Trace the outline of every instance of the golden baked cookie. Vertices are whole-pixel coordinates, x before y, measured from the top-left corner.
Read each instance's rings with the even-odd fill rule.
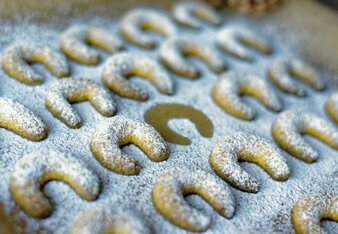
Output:
[[[6,98],[0,97],[0,127],[5,128],[12,131],[17,134],[32,141],[41,141],[45,139],[49,133],[47,128],[40,118],[27,108],[21,104],[10,99]]]
[[[34,43],[26,43],[20,42],[12,44],[5,49],[2,55],[2,66],[5,72],[11,77],[19,81],[29,85],[36,85],[42,83],[44,79],[43,79],[42,75],[38,74],[30,65],[32,63],[40,63],[46,66],[46,67],[52,74],[58,78],[66,77],[69,73],[69,70],[66,58],[61,54],[47,46]]]
[[[128,52],[123,52],[114,55],[109,58],[105,63],[103,68],[102,77],[103,81],[107,87],[120,96],[140,101],[144,101],[148,99],[148,95],[145,90],[128,81],[128,77],[133,76],[139,76],[150,81],[161,93],[166,94],[172,94],[174,91],[174,85],[173,81],[166,71],[154,60],[148,57],[134,53]]]
[[[149,229],[142,219],[136,215],[133,211],[124,209],[121,207],[112,207],[99,205],[88,209],[84,211],[80,216],[76,218],[75,222],[69,233],[72,234],[101,234],[105,233],[132,234],[149,234],[151,233]]]
[[[116,113],[116,105],[111,95],[108,90],[103,87],[98,83],[87,79],[79,78],[68,78],[70,79],[59,80],[53,83],[52,84],[47,92],[45,104],[47,108],[53,115],[59,119],[70,128],[78,128],[82,126],[82,121],[80,117],[76,112],[71,106],[70,103],[73,103],[85,101],[89,101],[96,110],[104,116],[111,117]]]
[[[154,48],[157,44],[155,39],[150,35],[149,35],[144,31],[149,31],[157,34],[163,37],[168,37],[175,34],[177,30],[176,27],[170,18],[164,13],[154,9],[146,8],[136,8],[126,13],[122,18],[119,26],[120,32],[123,38],[129,42],[137,46],[148,49]]]
[[[216,42],[221,49],[231,55],[240,59],[249,60],[253,60],[254,56],[243,46],[248,46],[263,54],[272,54],[272,49],[269,44],[265,39],[253,32],[246,28],[239,26],[227,26],[219,30],[219,31],[216,35]]]
[[[338,124],[338,92],[331,94],[326,103],[326,111],[331,118]]]
[[[55,180],[60,180],[70,185],[81,198],[90,201],[96,199],[99,193],[99,179],[94,173],[89,170],[81,163],[69,154],[64,153],[50,149],[41,149],[37,151],[23,156],[16,164],[12,172],[10,180],[10,191],[15,202],[24,212],[34,218],[45,218],[51,215],[53,208],[47,197],[42,193],[41,188],[50,181]]]
[[[263,169],[274,179],[280,181],[287,180],[290,174],[290,170],[282,153],[272,144],[266,140],[256,135],[244,133],[235,133],[233,134],[219,139],[215,144],[211,153],[210,159],[210,163],[214,171],[223,179],[236,188],[246,192],[252,192],[256,193],[259,191],[260,185],[258,181],[250,175],[240,166],[239,161],[247,161],[255,163]]]
[[[100,28],[87,26],[73,26],[65,31],[61,36],[60,42],[62,51],[71,59],[81,64],[94,65],[98,64],[100,60],[100,56],[98,52],[94,49],[88,45],[92,45],[105,51],[111,54],[119,50],[123,47],[120,39],[116,36]]]
[[[236,205],[235,200],[229,187],[215,176],[200,169],[192,170],[183,166],[182,167],[176,166],[166,171],[159,176],[154,184],[152,196],[153,196],[153,202],[158,211],[168,220],[175,225],[192,232],[202,232],[207,230],[211,223],[211,218],[197,209],[190,206],[184,197],[191,194],[197,194],[207,201],[219,214],[228,219],[234,215]]]
[[[324,229],[320,225],[320,221],[324,219],[332,220],[338,222],[338,196],[336,195],[324,193],[325,194],[310,194],[305,197],[300,198],[294,206],[293,206],[291,214],[291,219],[295,230],[297,234],[322,234],[326,233]]]
[[[328,145],[334,149],[338,150],[338,129],[332,124],[328,121],[311,112],[304,111],[300,110],[290,110],[284,112],[277,116],[272,126],[272,134],[275,140],[279,145],[279,146],[292,155],[308,163],[311,163],[317,160],[319,156],[316,150],[309,144],[305,142],[302,136],[303,134],[307,134],[317,138]]]
[[[289,59],[282,58],[278,59],[275,59],[270,65],[268,70],[269,78],[278,88],[287,93],[299,96],[306,96],[306,90],[296,81],[294,81],[293,77],[307,84],[313,88],[319,91],[325,89],[325,83],[321,79],[319,74],[309,65],[298,59]]]
[[[121,151],[120,147],[132,142],[137,146],[147,155],[149,159],[155,162],[159,162],[168,159],[169,155],[169,148],[166,143],[157,131],[151,126],[141,121],[121,116],[116,116],[112,118],[101,122],[96,128],[90,144],[92,152],[98,161],[106,168],[117,173],[125,175],[135,175],[139,174],[141,167],[135,160],[129,157]]]
[[[209,5],[200,1],[193,1],[187,2],[180,2],[175,4],[172,10],[172,14],[174,19],[179,23],[187,27],[194,28],[192,29],[197,29],[201,28],[202,24],[200,21],[202,21],[212,25],[219,25],[221,22],[221,18],[213,8]]]
[[[250,14],[257,16],[261,16],[274,9],[283,1],[281,0],[225,0],[227,1],[227,5],[232,8],[241,13]]]
[[[198,78],[200,74],[197,68],[192,64],[187,61],[185,57],[190,56],[195,57],[206,63],[211,70],[217,73],[223,72],[226,67],[221,55],[219,54],[217,50],[210,45],[206,44],[191,37],[183,36],[176,36],[168,39],[162,43],[159,52],[159,57],[162,63],[171,71],[179,75],[183,76],[187,78],[194,79]]]
[[[238,72],[226,72],[221,74],[219,79],[216,82],[213,88],[212,95],[217,104],[226,112],[234,116],[244,120],[251,120],[255,118],[256,114],[255,110],[247,104],[241,100],[241,96],[245,95],[249,95],[255,97],[259,101],[265,106],[276,113],[282,109],[282,104],[277,95],[266,81],[250,73]]]

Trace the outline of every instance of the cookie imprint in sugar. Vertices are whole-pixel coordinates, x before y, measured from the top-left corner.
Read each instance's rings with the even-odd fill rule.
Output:
[[[330,95],[326,103],[326,111],[331,118],[338,124],[338,93],[334,93]]]
[[[90,144],[92,152],[98,161],[106,168],[117,173],[125,175],[136,175],[140,173],[141,167],[138,162],[128,156],[121,151],[120,147],[132,142],[137,146],[147,155],[149,159],[155,162],[160,162],[169,158],[169,148],[164,140],[158,132],[150,125],[144,122],[137,120],[121,116],[117,116],[99,123],[95,130]]]
[[[48,46],[42,45],[35,43],[29,43],[19,42],[12,44],[5,49],[2,56],[2,66],[5,72],[11,77],[23,83],[30,85],[35,85],[39,84],[43,82],[44,78],[32,68],[31,63],[40,63],[46,66],[46,67],[55,77],[60,78],[67,76],[69,72],[69,70],[66,58],[60,53],[52,49]]]
[[[129,42],[137,46],[148,49],[154,48],[156,45],[156,41],[153,36],[144,31],[149,31],[157,34],[163,37],[168,37],[175,34],[177,30],[176,27],[170,18],[164,13],[154,9],[148,8],[136,8],[126,13],[122,18],[119,26],[120,32],[123,38]]]
[[[316,150],[309,144],[304,141],[302,134],[307,134],[317,138],[328,145],[334,149],[338,150],[338,129],[332,124],[328,121],[314,113],[300,110],[290,110],[284,112],[277,116],[272,126],[272,134],[275,140],[279,145],[279,146],[292,155],[308,163],[311,163],[317,160],[319,156]]]
[[[159,52],[159,56],[162,63],[171,71],[179,75],[183,76],[187,78],[194,79],[198,78],[200,74],[198,70],[194,65],[187,61],[186,56],[190,56],[195,57],[199,59],[205,63],[211,70],[217,73],[223,72],[226,66],[223,61],[222,57],[215,48],[210,45],[206,44],[191,37],[185,36],[176,36],[168,39],[161,44]]]
[[[142,219],[136,215],[133,211],[124,209],[120,207],[108,207],[99,205],[83,212],[80,216],[76,218],[74,224],[69,233],[72,234],[97,234],[110,233],[133,234],[149,234],[151,233],[149,229]]]
[[[323,227],[320,226],[320,220],[327,219],[338,222],[338,196],[331,194],[323,193],[325,194],[310,194],[304,197],[300,198],[292,208],[291,217],[292,222],[295,230],[297,234],[304,234],[319,233],[323,234],[326,233]]]
[[[287,93],[299,96],[305,96],[306,92],[302,85],[293,79],[293,77],[307,84],[316,90],[320,91],[325,88],[325,84],[321,79],[319,74],[309,65],[302,61],[298,59],[290,59],[280,58],[274,60],[270,65],[268,70],[269,78],[278,88]]]
[[[82,121],[80,117],[76,112],[71,106],[70,103],[73,103],[85,101],[89,101],[97,111],[103,115],[103,116],[110,117],[114,115],[116,111],[116,105],[109,91],[96,82],[87,79],[79,78],[68,78],[70,79],[59,80],[52,83],[47,93],[46,98],[45,104],[47,108],[53,115],[59,119],[70,128],[78,128],[82,126]]]
[[[27,108],[21,104],[10,99],[6,98],[0,97],[0,127],[2,127],[12,131],[17,134],[32,141],[41,141],[45,139],[49,133],[47,128],[40,118]]]
[[[105,63],[103,67],[102,77],[103,81],[107,87],[120,96],[140,101],[144,101],[148,99],[148,95],[145,90],[132,83],[128,81],[128,77],[133,76],[139,76],[150,81],[161,93],[166,94],[172,94],[174,91],[174,84],[172,79],[165,70],[161,68],[157,61],[145,56],[130,52],[124,52],[113,55],[109,58]]]
[[[47,197],[41,191],[42,187],[51,180],[59,180],[69,184],[81,198],[90,201],[96,199],[99,193],[99,178],[89,170],[81,163],[69,154],[50,149],[42,149],[23,156],[15,165],[10,178],[10,191],[15,202],[24,212],[34,218],[45,218],[51,215],[53,208]]]
[[[214,86],[212,91],[212,95],[216,103],[226,112],[234,116],[244,120],[250,120],[254,119],[256,115],[256,111],[251,107],[240,99],[242,95],[249,95],[254,97],[259,100],[262,104],[271,110],[278,113],[282,108],[282,104],[277,95],[266,81],[260,78],[255,75],[249,73],[239,72],[227,72],[221,74],[219,79],[216,82]]]
[[[180,167],[177,166],[169,169],[160,175],[157,179],[154,185],[152,194],[153,198],[153,202],[158,211],[173,224],[189,231],[196,232],[206,231],[211,223],[211,218],[197,209],[190,206],[184,198],[184,196],[195,194],[199,195],[204,199],[222,216],[229,219],[234,215],[236,205],[235,200],[229,187],[215,176],[200,169],[196,169],[192,170],[184,166]]]
[[[271,143],[264,139],[255,135],[244,133],[236,133],[220,139],[214,145],[210,158],[210,163],[214,171],[223,179],[236,188],[246,192],[258,192],[260,186],[259,182],[245,171],[242,168],[239,163],[239,160],[252,162],[257,164],[263,169],[274,179],[279,181],[283,181],[288,179],[290,171],[285,159],[277,147],[273,146]]]
[[[60,42],[62,51],[71,59],[79,63],[89,65],[94,65],[98,64],[100,60],[100,56],[98,52],[94,49],[89,46],[92,45],[105,51],[111,54],[118,51],[122,49],[123,46],[121,41],[118,37],[111,33],[102,29],[96,27],[84,26],[75,26],[66,30],[61,36]]]
[[[220,17],[214,9],[209,5],[199,1],[194,1],[196,2],[180,2],[175,4],[172,10],[172,14],[174,19],[179,23],[183,25],[194,29],[198,29],[202,27],[202,23],[199,21],[202,21],[212,25],[218,25],[222,22]]]
[[[253,60],[254,58],[253,56],[245,46],[248,46],[263,54],[271,54],[272,50],[270,46],[266,40],[260,36],[246,28],[238,26],[234,27],[227,26],[219,30],[219,31],[216,35],[216,44],[224,51],[237,58],[245,60]]]

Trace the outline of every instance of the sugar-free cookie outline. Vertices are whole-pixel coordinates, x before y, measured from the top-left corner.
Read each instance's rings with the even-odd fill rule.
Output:
[[[51,215],[53,211],[52,205],[46,196],[41,191],[42,187],[51,180],[59,180],[66,183],[83,199],[90,201],[96,199],[99,193],[99,181],[98,177],[81,163],[69,154],[50,149],[42,149],[23,156],[16,164],[12,172],[10,180],[10,191],[15,202],[25,213],[34,218],[45,218]]]
[[[193,29],[197,29],[201,28],[202,24],[200,21],[206,22],[206,23],[214,25],[218,25],[222,22],[220,17],[214,9],[209,5],[202,2],[196,1],[194,2],[180,2],[175,4],[172,10],[172,14],[174,19],[179,23],[187,27],[189,27]]]
[[[326,111],[331,118],[338,124],[338,93],[334,93],[330,95],[326,103]]]
[[[158,34],[163,37],[168,37],[175,34],[177,30],[176,27],[170,18],[163,13],[157,10],[149,8],[136,8],[126,13],[121,20],[119,26],[122,37],[129,42],[135,45],[146,49],[150,49],[156,47],[156,41],[154,37],[148,34],[145,30],[153,32]]]
[[[47,136],[48,132],[47,128],[40,118],[36,115],[33,112],[23,105],[8,98],[0,97],[0,127],[5,128],[12,131],[20,136],[32,141],[40,141],[44,140]]]
[[[267,41],[266,41],[261,37],[257,35],[253,32],[245,28],[239,27],[227,27],[229,26],[223,28],[217,33],[216,38],[216,42],[219,47],[224,51],[231,55],[240,59],[247,60],[253,60],[254,58],[253,56],[245,46],[248,46],[263,54],[271,54],[272,50]]]
[[[95,65],[99,63],[100,59],[100,54],[94,49],[89,46],[92,45],[105,51],[111,54],[122,49],[123,46],[121,40],[116,36],[102,29],[96,27],[82,26],[75,26],[66,30],[61,36],[60,42],[62,51],[71,59],[79,63],[89,65]]]
[[[120,147],[129,143],[133,143],[137,146],[147,155],[149,159],[155,162],[160,162],[169,158],[169,148],[164,140],[156,130],[150,125],[144,122],[122,116],[116,116],[108,120],[104,121],[97,126],[91,141],[91,149],[96,159],[106,168],[117,173],[125,175],[136,175],[140,173],[141,167],[138,162],[128,156],[121,151]]]
[[[261,103],[272,111],[277,112],[282,109],[282,104],[275,92],[273,90],[267,82],[253,74],[240,72],[226,72],[221,74],[219,79],[216,82],[214,86],[212,91],[212,95],[217,104],[226,112],[236,117],[240,118],[244,120],[251,120],[255,118],[256,114],[255,110],[247,104],[241,100],[241,95],[249,95],[258,99]]]
[[[211,153],[210,159],[210,163],[214,171],[223,179],[229,183],[234,187],[243,191],[257,193],[260,187],[260,183],[243,169],[240,165],[239,160],[255,163],[263,169],[274,179],[280,181],[287,180],[290,173],[290,171],[285,159],[277,147],[276,147],[264,139],[255,135],[244,133],[236,133],[220,139],[215,144]]]
[[[176,36],[168,39],[161,44],[159,52],[159,57],[162,63],[171,71],[179,75],[183,76],[187,78],[194,79],[198,78],[200,74],[196,67],[185,59],[186,56],[192,56],[197,58],[204,62],[213,71],[217,73],[223,72],[225,70],[226,66],[221,56],[216,49],[209,45],[199,41],[191,37],[183,36]]]
[[[236,205],[235,200],[229,187],[215,176],[199,169],[192,170],[185,167],[180,167],[176,166],[161,174],[157,179],[154,185],[152,195],[154,204],[158,211],[168,220],[175,225],[192,232],[201,232],[207,230],[211,223],[211,218],[207,216],[197,209],[190,206],[183,197],[192,194],[197,194],[203,198],[222,216],[229,219],[234,215]]]
[[[268,71],[269,78],[278,88],[287,93],[299,96],[306,96],[306,91],[299,82],[296,81],[292,78],[295,78],[307,84],[316,90],[320,91],[325,88],[325,83],[321,79],[319,74],[309,65],[298,59],[288,59],[280,58],[274,60],[270,65]]]
[[[38,73],[32,68],[31,63],[40,63],[44,65],[50,72],[50,73],[58,78],[61,78],[67,76],[69,72],[68,64],[66,58],[61,54],[47,46],[34,43],[29,43],[17,42],[19,43],[14,43],[9,46],[4,50],[2,60],[2,66],[5,72],[11,77],[19,81],[28,85],[36,85],[42,83],[44,79],[43,76]]]
[[[102,77],[103,81],[107,87],[120,96],[140,101],[144,101],[148,99],[148,95],[145,90],[128,81],[128,77],[133,76],[139,76],[150,81],[158,90],[160,92],[164,94],[172,94],[174,91],[174,85],[173,81],[166,71],[160,67],[160,65],[154,60],[148,57],[129,52],[124,52],[113,55],[109,58],[104,65],[103,70]]]
[[[80,117],[72,107],[69,103],[73,103],[85,101],[89,101],[94,108],[100,113],[104,116],[109,117],[113,116],[116,112],[116,105],[109,91],[96,82],[87,79],[79,78],[68,78],[70,79],[59,80],[54,82],[50,87],[47,93],[46,98],[45,104],[47,108],[55,117],[59,119],[70,128],[78,128],[82,126],[82,121]]]
[[[295,230],[297,234],[326,233],[324,229],[320,225],[320,221],[323,219],[329,219],[338,222],[338,197],[331,194],[323,193],[325,194],[311,194],[306,196],[299,199],[292,209],[291,215],[291,219]]]
[[[110,233],[133,234],[147,234],[151,233],[147,225],[143,222],[141,218],[136,215],[133,211],[124,209],[120,207],[109,207],[100,205],[89,209],[84,212],[75,220],[74,224],[69,233],[72,234],[97,234]]]
[[[312,136],[320,140],[328,145],[334,149],[338,150],[338,131],[336,127],[328,121],[311,112],[304,111],[300,110],[290,110],[284,112],[277,116],[272,126],[272,134],[275,140],[279,145],[283,149],[295,157],[308,163],[311,163],[317,160],[319,156],[317,151],[309,144],[305,142],[302,136],[303,134],[307,134]]]

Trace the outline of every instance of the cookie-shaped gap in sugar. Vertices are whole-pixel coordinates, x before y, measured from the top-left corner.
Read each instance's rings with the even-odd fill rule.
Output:
[[[169,158],[169,148],[164,140],[158,132],[150,125],[141,121],[121,116],[116,116],[104,121],[97,126],[92,137],[90,146],[95,158],[106,168],[117,173],[125,175],[136,175],[140,173],[141,167],[138,162],[128,156],[121,151],[120,147],[130,143],[134,144],[140,148],[148,157],[151,160],[155,162],[160,162]]]
[[[272,126],[272,134],[275,140],[279,146],[292,155],[297,158],[308,163],[311,163],[317,160],[319,156],[317,151],[309,144],[305,142],[302,135],[305,134],[311,135],[334,149],[338,150],[338,130],[335,126],[325,119],[320,117],[316,114],[311,112],[299,110],[290,110],[284,112],[277,116]]]
[[[162,173],[156,180],[152,191],[153,202],[157,210],[168,220],[175,225],[188,231],[197,232],[202,232],[207,230],[211,223],[211,218],[203,213],[199,210],[190,206],[184,197],[193,194],[197,194],[207,201],[219,214],[228,219],[234,215],[236,205],[235,200],[229,187],[215,176],[200,169],[196,169],[192,170],[186,167],[182,167],[176,166]]]
[[[44,185],[50,181],[55,180],[59,180],[68,184],[82,199],[90,201],[95,200],[99,193],[99,178],[71,155],[51,149],[42,149],[23,156],[16,164],[12,172],[10,180],[10,191],[15,202],[25,213],[34,218],[45,218],[51,215],[53,208],[47,197],[43,194],[41,190]]]
[[[44,78],[32,68],[31,63],[40,63],[44,65],[55,77],[60,78],[66,77],[69,73],[69,69],[67,61],[65,57],[60,53],[52,49],[48,46],[35,43],[23,42],[18,42],[12,44],[5,49],[2,56],[2,66],[5,72],[11,77],[19,81],[28,85],[35,85],[39,84],[43,82]]]
[[[98,83],[88,79],[78,78],[68,78],[70,79],[59,80],[52,83],[47,93],[46,98],[45,104],[47,108],[53,115],[59,119],[70,128],[78,128],[82,126],[82,121],[80,117],[76,112],[71,106],[70,103],[73,103],[85,101],[89,101],[92,105],[98,112],[104,116],[109,117],[113,116],[116,112],[117,107],[109,91]]]
[[[338,124],[338,92],[331,94],[328,99],[326,103],[326,111],[331,118]]]

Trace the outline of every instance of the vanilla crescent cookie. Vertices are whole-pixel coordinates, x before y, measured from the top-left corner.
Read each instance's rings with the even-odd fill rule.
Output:
[[[150,125],[144,122],[122,116],[116,116],[112,118],[104,121],[97,126],[91,141],[91,150],[98,161],[106,168],[117,173],[125,175],[135,175],[139,174],[141,167],[138,162],[128,156],[121,151],[120,147],[132,142],[137,146],[147,155],[149,159],[155,162],[159,162],[168,159],[169,155],[169,148],[164,140],[158,132]]]
[[[52,214],[53,208],[47,197],[41,191],[42,187],[51,180],[60,180],[70,185],[81,198],[90,201],[96,199],[99,193],[99,179],[94,173],[89,170],[81,163],[69,154],[50,149],[42,149],[23,156],[16,164],[12,172],[10,180],[10,191],[15,202],[24,212],[34,218],[45,218]]]
[[[304,141],[302,135],[307,134],[317,138],[328,145],[334,149],[338,150],[338,129],[332,124],[328,121],[311,112],[304,111],[300,110],[290,110],[282,113],[276,118],[272,126],[272,134],[275,140],[279,145],[279,146],[292,155],[308,163],[311,163],[317,160],[319,156],[316,150],[309,144]]]
[[[263,38],[257,35],[253,32],[246,28],[240,27],[238,26],[234,27],[230,27],[226,26],[219,31],[216,36],[216,42],[221,49],[226,52],[235,57],[246,60],[252,60],[254,59],[253,55],[242,45],[248,46],[263,54],[269,54],[273,52],[267,41]]]
[[[241,95],[249,95],[254,97],[259,100],[262,104],[271,110],[278,113],[282,108],[282,104],[275,92],[273,90],[266,81],[260,78],[255,75],[249,73],[239,72],[226,72],[221,74],[219,79],[216,82],[213,88],[212,93],[214,99],[219,106],[226,112],[236,117],[240,118],[244,120],[251,120],[255,118],[256,114],[255,110],[241,100]]]
[[[204,199],[222,216],[229,219],[234,215],[236,205],[234,197],[229,187],[215,176],[200,169],[196,169],[192,170],[186,167],[180,167],[176,166],[161,174],[157,179],[154,185],[152,194],[153,198],[153,202],[158,211],[173,224],[182,228],[188,231],[197,232],[202,232],[207,230],[211,223],[211,218],[197,209],[190,206],[184,198],[184,196],[195,194],[199,195]]]
[[[201,28],[201,24],[200,20],[208,23],[214,25],[218,25],[222,22],[220,17],[214,9],[209,5],[199,1],[195,1],[193,2],[180,2],[175,4],[172,11],[173,17],[177,22],[185,26],[195,29]]]
[[[79,78],[68,78],[70,79],[59,80],[54,82],[50,87],[47,93],[46,98],[45,104],[47,108],[53,115],[59,119],[69,127],[72,128],[78,128],[82,126],[82,121],[80,117],[76,112],[71,106],[70,103],[80,102],[88,100],[98,112],[105,116],[109,117],[113,116],[116,112],[116,105],[113,99],[108,90],[103,87],[98,83],[87,79]]]
[[[199,70],[186,60],[185,56],[192,56],[197,58],[206,63],[211,70],[215,72],[219,73],[224,71],[226,66],[221,56],[216,49],[209,45],[199,41],[191,37],[183,36],[179,36],[175,37],[171,37],[162,43],[159,52],[159,56],[162,63],[171,71],[179,75],[192,79],[196,79],[199,75]]]
[[[12,131],[17,134],[32,141],[42,141],[47,137],[48,133],[48,129],[39,117],[33,113],[33,112],[23,105],[8,98],[0,97],[0,127],[5,128]]]
[[[297,234],[315,234],[319,233],[323,234],[327,232],[320,226],[320,221],[323,219],[327,219],[332,220],[338,222],[338,196],[331,194],[323,193],[325,194],[311,194],[306,196],[299,199],[292,209],[291,215],[291,219],[295,230]]]
[[[154,48],[156,45],[156,40],[150,35],[144,32],[145,30],[153,32],[163,37],[168,37],[172,35],[176,34],[176,27],[170,18],[163,13],[157,10],[148,8],[138,8],[131,10],[124,15],[120,22],[119,29],[120,27],[120,32],[124,39],[131,43],[143,48]]]
[[[235,133],[233,134],[219,139],[215,144],[211,153],[210,159],[210,163],[214,171],[223,179],[236,188],[246,192],[258,192],[260,185],[258,181],[250,175],[240,166],[239,161],[247,161],[255,163],[261,167],[274,179],[280,181],[287,180],[290,174],[290,170],[283,155],[276,147],[266,140],[253,134],[241,133]]]
[[[129,52],[123,52],[114,55],[109,58],[104,65],[102,75],[103,81],[107,87],[117,94],[123,97],[134,99],[140,101],[144,101],[148,99],[148,95],[145,90],[129,82],[127,78],[131,76],[139,76],[150,81],[161,93],[166,94],[172,94],[174,91],[174,85],[173,81],[166,71],[160,67],[160,65],[154,60],[148,57]]]
[[[124,209],[120,207],[108,207],[100,205],[96,207],[89,209],[82,213],[76,220],[74,224],[69,233],[72,234],[98,234],[109,233],[132,234],[146,234],[151,233],[147,225],[143,222],[141,218],[136,215],[133,211]]]
[[[331,94],[326,103],[326,111],[331,118],[338,124],[338,92]]]
[[[304,88],[296,81],[293,80],[292,76],[305,83],[317,90],[322,90],[325,88],[325,84],[321,79],[319,74],[309,65],[298,59],[290,59],[280,58],[273,61],[270,65],[268,70],[269,78],[278,88],[287,93],[299,96],[305,96],[306,92]]]
[[[36,85],[42,83],[44,79],[43,79],[42,75],[38,74],[30,65],[32,63],[40,63],[46,66],[46,67],[52,74],[58,78],[61,78],[67,76],[69,72],[69,70],[66,58],[61,54],[47,46],[34,43],[27,43],[19,42],[10,45],[4,50],[2,58],[2,66],[4,70],[8,75],[17,80],[26,84],[31,85]]]
[[[121,40],[116,36],[100,28],[87,26],[75,26],[66,30],[61,36],[61,40],[60,42],[62,51],[70,58],[75,61],[82,64],[93,65],[98,64],[100,60],[100,56],[98,52],[94,49],[88,45],[92,45],[97,47],[111,54],[122,49],[123,46]]]

